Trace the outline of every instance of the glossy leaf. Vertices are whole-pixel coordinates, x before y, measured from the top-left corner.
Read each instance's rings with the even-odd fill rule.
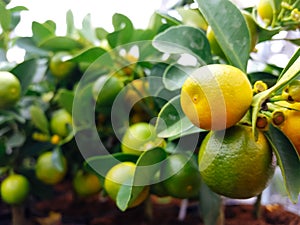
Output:
[[[84,50],[80,52],[71,59],[69,61],[77,62],[80,63],[84,62],[88,63],[92,63],[107,51],[102,48],[98,47],[93,47]]]
[[[49,134],[49,125],[48,120],[45,114],[41,108],[37,106],[33,105],[30,108],[31,120],[35,127],[39,129],[41,131],[46,134]]]
[[[136,170],[132,181],[132,185],[123,185],[118,193],[116,203],[120,210],[125,211],[131,203],[135,201],[138,196],[145,186],[150,185],[154,175],[158,171],[160,167],[160,163],[168,156],[164,149],[160,148],[155,148],[148,151],[146,151],[141,155],[136,163]]]
[[[25,60],[25,61],[19,64],[14,68],[13,68],[11,72],[15,75],[17,76],[20,81],[22,89],[22,95],[24,95],[32,82],[37,71],[38,65],[36,59],[28,59],[30,60]]]
[[[114,48],[119,45],[125,44],[129,42],[131,38],[134,28],[132,23],[129,18],[124,15],[116,13],[115,15],[114,13],[112,20],[114,28],[115,31],[107,35],[107,40],[111,47]]]
[[[177,90],[181,88],[184,82],[192,71],[196,69],[193,67],[189,67],[178,65],[169,65],[166,69],[163,75],[163,82],[166,88],[171,91]]]
[[[64,171],[65,168],[63,167],[65,166],[64,163],[64,157],[60,147],[56,147],[53,151],[52,157],[52,161],[55,167],[60,171]]]
[[[299,59],[300,55],[300,46],[290,59],[288,63],[284,69],[282,70],[281,74],[280,74],[278,79],[281,79],[282,77],[287,71],[295,62],[295,61]]]
[[[47,26],[47,23],[42,24],[35,21],[32,24],[32,28],[33,36],[34,40],[38,43],[42,42],[47,39],[55,35],[51,28]]]
[[[154,38],[153,43],[154,47],[161,51],[166,53],[177,54],[190,54],[196,58],[200,64],[204,65],[212,62],[212,58],[210,49],[209,44],[204,32],[200,29],[188,26],[182,25],[180,26],[170,27],[170,28],[159,34]]]
[[[29,10],[26,7],[22,6],[17,6],[15,7],[9,9],[9,10],[11,13],[11,20],[10,29],[12,30],[16,28],[16,27],[19,23],[21,19],[20,12],[21,14],[21,11]]]
[[[294,147],[287,137],[277,128],[271,125],[270,124],[269,130],[265,133],[276,155],[277,161],[281,170],[284,180],[285,186],[287,190],[289,198],[293,203],[297,203],[300,190],[300,176],[299,178],[300,170],[300,159],[298,154]]]
[[[194,127],[195,127],[185,115],[181,108],[180,101],[180,96],[176,96],[167,103],[164,106],[159,113],[156,125],[156,130],[159,137],[168,138],[175,136],[177,136],[190,129]],[[195,128],[199,132],[203,131],[203,130],[199,128]]]
[[[23,145],[26,139],[25,134],[19,131],[14,132],[11,136],[10,135],[7,139],[5,143],[6,145],[6,147],[11,148],[19,147]]]
[[[39,48],[35,42],[32,37],[19,37],[16,41],[17,46],[24,49],[29,53],[43,57],[47,57],[49,56],[49,52],[46,50],[42,50],[44,49]]]
[[[71,114],[72,114],[72,110],[74,97],[74,92],[66,89],[59,89],[59,90],[55,97],[55,101],[57,102],[60,107],[65,109]]]
[[[234,66],[239,68],[244,71],[246,71],[250,50],[250,33],[247,26],[246,22],[241,12],[234,3],[228,0],[216,0],[212,1],[202,0],[197,0],[198,5],[200,11],[214,32],[216,38],[228,61]]]
[[[57,37],[53,37],[46,40],[39,45],[40,48],[52,51],[70,51],[76,49],[78,49],[82,47],[82,44],[79,42],[71,38],[62,36],[55,36]]]
[[[188,8],[188,9],[181,7],[182,8],[177,8],[176,10],[180,15],[182,19],[183,24],[200,28],[204,30],[206,30],[208,26],[207,22],[205,20],[198,10]]]
[[[206,225],[220,225],[224,224],[224,213],[223,204],[221,196],[218,195],[210,190],[208,186],[203,182],[202,181],[200,192],[200,194],[199,199],[200,197],[199,206],[202,219],[203,217],[204,223]]]

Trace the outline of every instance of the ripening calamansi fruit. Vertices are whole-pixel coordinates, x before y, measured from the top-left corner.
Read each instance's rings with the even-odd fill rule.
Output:
[[[12,174],[7,177],[2,181],[1,186],[1,196],[2,200],[8,204],[14,205],[19,204],[20,204],[25,200],[29,193],[30,189],[30,184],[28,180],[25,176],[18,174]]]
[[[76,67],[76,63],[69,61],[68,60],[72,58],[72,55],[70,53],[62,51],[63,52],[58,52],[54,54],[50,60],[49,67],[50,70],[52,75],[58,79],[60,80],[65,78],[71,75],[74,71]]]
[[[73,180],[73,187],[76,193],[77,194],[82,197],[84,197],[96,194],[96,193],[100,192],[100,191],[102,187],[99,178],[94,174],[79,170],[76,174]]]
[[[72,116],[64,109],[59,109],[55,111],[54,111],[50,120],[50,126],[52,133],[60,136],[61,137],[65,137],[71,132],[72,126]]]
[[[201,144],[198,161],[200,173],[203,180],[213,191],[219,194],[230,198],[243,199],[253,197],[259,194],[265,189],[273,175],[276,164],[270,145],[263,133],[258,131],[257,141],[252,132],[252,128],[249,126],[237,125],[228,129],[220,131],[210,131]]]
[[[105,177],[104,183],[104,187],[108,195],[109,195],[112,200],[116,201],[118,193],[122,185],[130,185],[135,173],[136,165],[132,162],[121,162],[121,163],[114,165],[107,173]],[[148,197],[150,188],[148,187],[150,186],[145,186],[136,199],[132,200],[132,201],[129,206],[131,208],[139,205]]]
[[[222,130],[232,126],[239,122],[245,114],[251,105],[253,92],[252,93],[252,88],[246,74],[238,68],[229,65],[217,64],[210,64],[212,65],[203,66],[196,70],[187,78],[182,87],[180,100],[183,111],[193,124],[203,129],[210,130]]]
[[[156,147],[165,147],[166,143],[164,139],[158,137],[154,126],[148,123],[140,122],[130,126],[126,131],[122,138],[121,145],[121,149],[123,153],[133,154],[136,155],[140,155],[145,151],[149,150]]]
[[[63,180],[66,174],[67,170],[67,162],[64,156],[62,159],[62,168],[57,167],[57,166],[54,161],[53,152],[49,151],[44,153],[39,156],[37,160],[35,169],[36,177],[41,181],[46,184],[53,185],[58,183]]]
[[[17,77],[13,74],[9,72],[5,71],[0,71],[0,109],[6,109],[11,107],[15,105],[19,100],[21,96],[21,86],[20,82]]]

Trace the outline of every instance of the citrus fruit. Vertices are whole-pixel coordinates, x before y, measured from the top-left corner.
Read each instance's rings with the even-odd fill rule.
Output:
[[[9,72],[4,71],[0,71],[0,109],[4,109],[9,108],[15,105],[19,100],[21,96],[21,85],[17,77],[11,73]]]
[[[51,118],[50,123],[50,127],[53,134],[56,134],[62,137],[66,137],[70,132],[70,130],[72,127],[72,116],[64,109],[59,109],[55,111],[54,111]]]
[[[118,94],[122,89],[124,85],[122,81],[116,77],[108,75],[104,75],[97,79],[93,86],[93,94],[94,98],[97,102],[97,106],[110,106],[112,105],[114,100]]]
[[[220,64],[213,64],[201,67],[195,71],[187,78],[182,87],[180,100],[183,111],[193,124],[203,129],[210,130],[221,130],[232,126],[241,120],[251,105],[252,99],[252,87],[245,73],[233,66]]]
[[[133,162],[122,162],[118,164],[117,164],[111,168],[108,172],[105,177],[104,183],[104,187],[106,191],[112,200],[116,201],[119,190],[122,185],[130,185],[131,182],[133,178],[135,172],[136,166]],[[147,197],[149,193],[149,188],[150,187],[146,186],[144,188],[135,200],[131,203],[129,207],[134,207],[140,205]]]
[[[67,171],[67,162],[65,158],[63,156],[62,161],[62,168],[59,168],[54,161],[55,159],[53,156],[53,152],[49,151],[42,154],[38,157],[36,164],[35,170],[36,176],[38,179],[46,184],[53,185],[59,183],[64,178]]]
[[[273,18],[273,14],[274,10],[273,9],[271,0],[260,0],[258,3],[257,8],[257,12],[261,19],[268,25],[270,25],[272,22]]]
[[[12,174],[14,175],[10,175],[3,180],[1,184],[1,196],[3,201],[9,204],[20,204],[25,200],[29,193],[30,189],[30,185],[28,180],[25,176],[17,174]]]
[[[258,131],[257,141],[252,133],[252,128],[249,126],[236,125],[224,131],[210,131],[201,144],[198,161],[200,173],[203,180],[213,191],[219,194],[230,198],[243,199],[252,197],[258,195],[263,191],[274,174],[274,170],[276,165],[271,148],[266,138],[261,131]]]
[[[95,175],[94,174],[85,172],[81,170],[79,170],[76,174],[73,180],[73,187],[76,193],[80,196],[89,196],[98,193],[101,189],[102,186],[101,185],[99,178]]]
[[[164,163],[161,170],[161,178],[167,178],[162,183],[166,191],[170,196],[183,199],[187,198],[191,198],[199,196],[200,189],[201,179],[198,167],[197,162],[193,157],[191,158],[186,154],[178,154],[178,153],[169,156]]]
[[[122,138],[121,143],[121,148],[124,154],[125,153],[139,155],[146,151],[156,147],[164,147],[166,143],[164,139],[158,137],[154,126],[148,123],[141,122],[132,125],[128,128]]]
[[[298,153],[300,156],[300,102],[299,104],[298,102],[293,104],[285,103],[284,106],[290,108],[283,111],[284,113],[284,122],[279,125],[279,127],[282,131],[289,139],[292,142]]]
[[[58,52],[54,54],[50,60],[49,67],[50,71],[55,78],[61,79],[65,78],[73,73],[73,72],[76,67],[76,63],[69,61],[68,60],[72,58],[72,55],[70,53],[62,51],[63,52]]]

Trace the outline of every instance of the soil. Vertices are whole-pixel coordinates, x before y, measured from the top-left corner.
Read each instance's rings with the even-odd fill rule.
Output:
[[[70,189],[69,191],[58,195],[54,198],[41,201],[33,201],[32,199],[28,202],[28,206],[25,212],[28,221],[28,225],[202,225],[203,223],[200,216],[196,202],[190,202],[184,220],[178,220],[178,215],[181,201],[177,199],[159,199],[153,196],[151,199],[153,214],[151,221],[145,214],[145,207],[138,207],[130,209],[125,212],[121,212],[110,199],[98,196],[92,196],[88,198],[81,199],[75,196]],[[294,214],[286,211],[279,205],[272,205],[262,206],[262,213],[260,219],[255,219],[253,215],[253,205],[229,205],[225,207],[225,225],[300,225],[300,216]],[[0,225],[11,225],[11,220],[10,207],[0,202]]]

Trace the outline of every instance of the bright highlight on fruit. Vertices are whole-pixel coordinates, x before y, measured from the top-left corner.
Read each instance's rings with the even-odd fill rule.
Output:
[[[222,130],[234,125],[240,121],[250,107],[252,100],[252,87],[245,73],[239,69],[229,65],[215,64],[214,64],[201,67],[192,73],[189,78],[185,81],[182,87],[180,100],[183,111],[193,124],[203,129],[210,130]]]

